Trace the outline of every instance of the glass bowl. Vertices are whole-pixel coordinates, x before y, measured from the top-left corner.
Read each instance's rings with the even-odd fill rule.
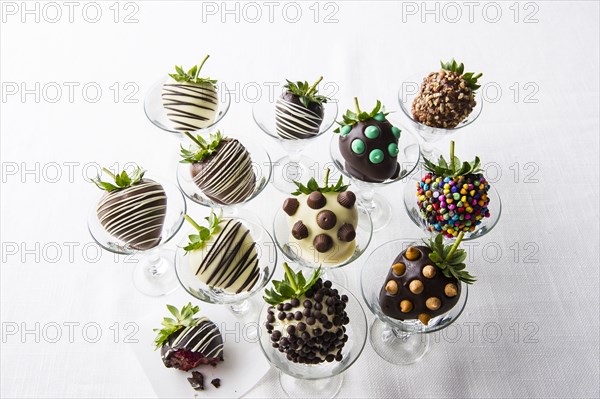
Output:
[[[490,213],[490,217],[481,219],[481,223],[471,232],[465,232],[463,240],[471,240],[479,238],[490,232],[497,224],[500,218],[502,210],[502,205],[500,197],[494,186],[491,184],[488,193],[489,202],[488,207]],[[416,195],[416,185],[420,182],[421,178],[416,174],[411,177],[404,190],[404,205],[410,219],[421,229],[426,233],[437,234],[438,232],[431,226],[430,226],[422,216],[418,206]]]
[[[272,172],[272,163],[269,155],[259,143],[244,136],[228,136],[224,133],[224,137],[230,137],[238,139],[244,145],[249,153],[252,160],[252,165],[256,179],[255,190],[243,202],[225,205],[217,202],[205,195],[202,191],[194,182],[190,170],[191,164],[187,163],[179,163],[177,169],[177,181],[180,188],[187,198],[196,203],[211,208],[219,207],[230,210],[229,214],[236,215],[237,208],[257,197],[265,188],[268,184],[271,178]]]
[[[218,288],[210,286],[200,280],[191,269],[188,256],[183,249],[188,243],[187,235],[180,243],[175,258],[175,269],[177,277],[185,290],[195,298],[208,303],[230,305],[229,308],[236,316],[247,317],[257,309],[252,309],[252,303],[248,300],[262,290],[272,278],[277,262],[277,251],[269,232],[259,224],[240,218],[230,218],[241,222],[249,231],[256,244],[256,248],[259,260],[259,277],[253,287],[248,291],[240,293],[230,293]],[[190,234],[197,234],[196,230],[190,230]]]
[[[419,164],[420,154],[418,139],[410,131],[394,121],[390,120],[393,125],[397,126],[401,129],[401,133],[398,145],[402,157],[399,161],[401,169],[398,177],[394,179],[389,179],[380,183],[362,181],[350,175],[345,166],[345,160],[342,155],[339,148],[339,137],[337,134],[333,135],[330,144],[330,154],[336,168],[347,178],[351,180],[353,186],[358,188],[357,193],[360,197],[362,203],[370,214],[374,227],[374,231],[378,231],[384,228],[390,222],[392,211],[392,205],[381,195],[376,195],[378,190],[385,185],[396,183],[400,181],[405,181],[408,176],[415,171]]]
[[[104,249],[115,254],[126,255],[137,254],[138,261],[133,274],[133,281],[136,288],[142,293],[149,296],[157,296],[166,295],[179,287],[174,271],[173,262],[174,251],[164,249],[164,245],[174,237],[182,226],[187,207],[185,200],[180,190],[176,186],[165,179],[148,174],[143,179],[148,180],[153,180],[161,184],[166,193],[167,201],[166,215],[161,234],[161,239],[157,246],[147,250],[136,250],[123,241],[109,234],[99,221],[96,210],[97,204],[92,207],[88,215],[88,230],[96,243]]]
[[[264,354],[271,365],[279,370],[281,386],[288,397],[303,398],[315,397],[322,398],[331,398],[336,396],[342,386],[343,378],[342,373],[350,367],[359,357],[365,346],[367,334],[367,320],[363,309],[359,301],[350,291],[335,283],[334,288],[338,289],[339,295],[347,295],[349,300],[345,309],[350,320],[346,327],[346,332],[348,339],[342,350],[343,359],[338,362],[326,362],[315,365],[300,364],[289,361],[284,354],[272,347],[270,336],[267,332],[265,326],[267,311],[270,305],[265,304],[262,309],[258,318],[259,334],[259,341]]]
[[[309,142],[319,137],[333,126],[336,120],[338,111],[337,101],[333,100],[323,104],[323,109],[324,113],[322,122],[318,133],[312,137],[301,139],[285,139],[278,135],[276,128],[276,104],[277,98],[272,98],[264,97],[254,104],[252,109],[254,121],[262,131],[275,140],[282,146],[288,154],[273,163],[278,166],[272,183],[280,191],[287,194],[295,190],[296,187],[292,181],[306,181],[315,176],[315,171],[322,170],[322,167],[316,167],[317,161],[302,155],[303,149],[307,146]]]
[[[394,364],[409,364],[420,360],[425,354],[429,346],[429,340],[426,334],[442,330],[458,319],[465,307],[468,296],[468,285],[461,283],[461,295],[456,305],[446,313],[432,318],[427,326],[416,320],[408,320],[404,321],[391,318],[384,314],[379,303],[379,295],[382,287],[386,280],[390,268],[395,258],[404,250],[412,245],[423,245],[409,240],[403,240],[399,239],[388,242],[376,248],[367,259],[361,271],[361,287],[363,298],[371,311],[376,317],[370,329],[370,341],[375,351],[385,360]]]
[[[421,138],[422,140],[421,150],[423,155],[429,159],[437,159],[439,155],[432,144],[446,136],[453,134],[457,131],[472,124],[480,115],[483,107],[483,101],[480,89],[474,92],[476,104],[469,116],[453,128],[439,128],[428,126],[417,121],[413,118],[412,111],[412,105],[419,91],[424,78],[428,76],[429,73],[416,74],[409,77],[403,82],[398,92],[398,100],[401,110],[411,123]]]
[[[162,90],[163,84],[169,79],[168,75],[157,80],[150,88],[145,97],[144,104],[145,113],[148,119],[157,127],[167,132],[175,134],[181,138],[183,131],[177,129],[175,125],[167,116],[167,112],[163,106],[162,97]],[[190,132],[198,132],[210,129],[219,123],[227,113],[230,107],[231,100],[229,92],[224,82],[218,82],[217,87],[218,101],[216,119],[210,124],[203,128],[195,130],[190,130]]]

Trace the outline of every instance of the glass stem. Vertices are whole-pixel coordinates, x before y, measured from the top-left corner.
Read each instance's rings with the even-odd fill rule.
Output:
[[[406,342],[409,338],[411,334],[404,332],[397,328],[393,327],[389,327],[384,330],[382,334],[382,338],[383,342],[390,344],[399,338],[402,342]]]
[[[163,274],[163,271],[161,267],[161,260],[159,252],[155,250],[151,250],[149,253],[145,254],[145,260],[147,264],[146,270],[149,275],[153,277],[157,277]]]
[[[247,300],[243,300],[243,301],[235,303],[229,305],[229,309],[234,315],[239,316],[243,315],[243,314],[247,313],[250,308],[250,302]]]
[[[375,191],[375,190],[371,188],[365,188],[360,191],[361,199],[363,203],[363,204],[369,212],[371,212],[376,208],[374,199]]]
[[[291,162],[292,163],[299,163],[301,155],[301,150],[297,149],[296,149],[289,151],[289,155],[288,155]]]

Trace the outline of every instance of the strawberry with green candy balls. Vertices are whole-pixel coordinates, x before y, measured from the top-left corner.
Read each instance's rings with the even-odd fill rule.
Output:
[[[454,154],[454,141],[451,141],[450,152],[450,165],[441,155],[437,165],[424,158],[424,167],[429,172],[417,184],[418,207],[430,231],[435,232],[441,232],[447,237],[455,237],[461,232],[471,232],[486,218],[490,216],[488,205],[490,201],[488,194],[490,186],[481,172],[480,161],[477,156],[473,162],[461,162]]]
[[[276,130],[278,135],[285,139],[304,139],[316,136],[319,132],[323,118],[324,112],[322,104],[327,102],[329,98],[318,94],[316,87],[324,77],[320,77],[313,85],[309,87],[309,83],[299,81],[295,83],[288,80],[283,94],[277,101],[276,106]]]
[[[288,198],[284,201],[283,209],[289,217],[288,222],[291,233],[290,241],[298,245],[300,256],[310,262],[327,265],[339,264],[349,258],[354,253],[356,246],[355,240],[358,221],[358,214],[355,194],[347,190],[348,186],[343,184],[341,175],[336,185],[329,185],[329,168],[325,173],[325,183],[322,188],[312,177],[305,186],[295,181],[298,188],[293,194],[296,198]]]
[[[483,75],[480,73],[476,75],[472,72],[464,73],[464,64],[458,64],[454,59],[446,63],[441,62],[441,70],[437,72],[432,72],[424,79],[419,92],[412,105],[412,112],[415,120],[425,125],[438,128],[453,128],[466,119],[473,110],[476,104],[474,93],[480,86],[476,81]]]
[[[398,144],[401,132],[399,128],[392,125],[386,118],[387,114],[383,109],[380,101],[377,101],[375,108],[369,113],[360,111],[357,97],[355,99],[356,113],[347,109],[342,122],[338,122],[341,126],[334,131],[340,134],[339,143],[339,149],[345,161],[345,167],[349,174],[361,180],[371,182],[380,182],[398,177],[400,170],[400,166],[397,159],[399,152]]]
[[[175,129],[179,131],[193,131],[207,127],[213,124],[216,118],[218,105],[218,96],[216,90],[217,80],[199,77],[200,72],[209,55],[207,55],[203,60],[200,65],[194,66],[186,73],[181,67],[175,66],[176,74],[169,74],[170,78],[163,84],[162,93],[163,106],[166,111],[168,119],[175,125]]]
[[[348,339],[345,325],[349,324],[349,318],[345,308],[349,299],[347,295],[339,295],[338,290],[334,288],[331,281],[324,281],[320,278],[321,272],[320,268],[314,272],[307,282],[301,271],[296,274],[284,262],[285,279],[281,281],[273,281],[273,289],[266,289],[264,299],[270,306],[267,311],[265,327],[270,337],[273,347],[286,356],[290,362],[305,364],[318,364],[324,362],[342,361],[343,357],[341,352]]]
[[[156,246],[160,243],[162,231],[166,215],[167,197],[163,186],[155,181],[144,178],[145,170],[137,166],[130,175],[125,171],[115,174],[105,168],[101,169],[113,179],[113,183],[102,181],[100,176],[93,180],[97,187],[106,192],[97,206],[96,212],[99,222],[110,235],[122,241],[127,245],[136,250],[147,250]]]

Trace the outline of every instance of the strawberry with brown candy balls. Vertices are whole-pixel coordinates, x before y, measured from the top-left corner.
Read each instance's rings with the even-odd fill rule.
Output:
[[[267,310],[266,320],[264,324],[273,346],[291,362],[305,364],[317,364],[325,362],[342,361],[343,357],[342,351],[348,339],[345,327],[350,321],[345,309],[349,299],[347,295],[341,295],[331,282],[320,278],[321,268],[317,269],[307,281],[301,272],[295,273],[284,262],[285,279],[281,281],[273,281],[273,288],[265,290],[264,300],[271,305]]]
[[[296,197],[285,199],[283,209],[289,217],[288,222],[291,232],[290,241],[297,244],[300,250],[298,255],[310,262],[327,265],[334,265],[342,262],[350,257],[354,252],[356,247],[355,240],[358,221],[358,214],[355,194],[347,190],[348,186],[343,184],[341,175],[336,185],[328,185],[329,169],[327,169],[325,175],[325,184],[322,188],[312,177],[305,186],[295,181],[298,188],[296,192],[292,193]]]
[[[400,170],[400,166],[397,159],[399,152],[398,144],[401,132],[399,128],[392,125],[386,118],[388,114],[384,111],[380,101],[377,101],[375,108],[369,113],[361,111],[358,103],[358,99],[354,98],[357,113],[347,109],[342,122],[338,122],[341,126],[334,131],[340,134],[339,143],[339,149],[345,161],[345,167],[349,174],[358,179],[369,182],[380,182],[398,177]]]
[[[429,245],[411,246],[397,256],[392,265],[380,293],[379,303],[384,314],[392,318],[402,320],[419,319],[424,325],[428,325],[430,319],[445,313],[456,305],[461,294],[461,283],[472,284],[476,279],[465,270],[466,251],[458,249],[464,233],[460,234],[452,246],[443,245],[443,234],[438,234],[434,240],[429,239]]]
[[[424,79],[419,92],[412,105],[412,112],[415,120],[425,125],[438,128],[454,128],[469,116],[476,104],[474,93],[480,86],[476,81],[483,75],[480,73],[476,75],[472,72],[464,73],[464,64],[458,64],[454,59],[446,63],[441,62],[441,70],[437,72],[432,72]]]

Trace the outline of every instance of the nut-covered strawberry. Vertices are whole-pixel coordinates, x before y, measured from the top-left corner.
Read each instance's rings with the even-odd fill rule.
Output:
[[[398,159],[399,150],[398,146],[401,130],[390,123],[386,118],[388,114],[383,110],[381,102],[377,101],[375,108],[369,113],[360,111],[358,100],[355,97],[356,113],[347,109],[342,122],[338,122],[341,126],[334,131],[340,134],[339,143],[340,151],[345,161],[345,167],[349,174],[361,180],[371,182],[380,182],[398,177],[400,170]]]
[[[205,317],[194,317],[199,311],[199,307],[188,304],[180,310],[173,306],[167,305],[168,310],[174,318],[166,317],[162,321],[160,329],[153,329],[158,334],[154,341],[155,350],[161,348],[161,355],[164,365],[168,368],[174,368],[184,371],[188,371],[201,365],[206,364],[216,365],[224,360],[223,353],[223,340],[219,329],[212,321]]]
[[[440,155],[437,165],[425,158],[424,167],[428,172],[417,185],[417,191],[418,205],[423,218],[432,232],[441,232],[448,237],[455,237],[461,232],[473,232],[483,219],[491,216],[488,207],[490,200],[488,193],[490,186],[480,170],[480,161],[477,156],[473,162],[461,162],[458,157],[454,156],[454,141],[451,141],[449,163]]]
[[[318,94],[317,86],[324,77],[320,77],[313,85],[309,87],[309,83],[299,81],[295,83],[288,80],[284,88],[285,90],[276,103],[276,130],[278,135],[285,139],[304,139],[316,136],[319,132],[323,118],[324,112],[322,104],[330,100],[326,97]]]
[[[222,136],[219,130],[215,134],[211,134],[208,142],[200,135],[194,136],[185,131],[185,135],[193,141],[192,148],[181,147],[181,163],[191,163],[190,172],[194,182],[206,196],[218,203],[227,205],[241,203],[254,192],[256,180],[250,155],[246,148],[236,139]]]
[[[469,116],[476,104],[474,93],[480,86],[476,81],[483,75],[480,73],[476,75],[471,72],[464,73],[464,64],[458,64],[454,59],[446,63],[441,62],[441,71],[433,72],[426,76],[412,105],[412,112],[415,120],[428,126],[439,128],[454,128]]]
[[[299,246],[299,255],[308,261],[319,264],[334,265],[342,262],[350,257],[354,253],[356,246],[355,242],[358,217],[355,194],[347,189],[349,185],[344,185],[341,175],[336,185],[328,185],[329,168],[325,173],[325,183],[322,188],[312,177],[305,187],[302,183],[295,182],[298,188],[293,194],[296,197],[288,198],[284,201],[283,209],[289,217],[288,222],[291,232],[290,240]]]
[[[217,80],[199,77],[200,72],[209,55],[207,55],[200,64],[191,68],[187,73],[179,66],[175,67],[177,73],[169,74],[170,78],[163,84],[162,93],[163,106],[165,109],[168,119],[175,125],[175,129],[182,132],[187,131],[195,131],[212,125],[216,118],[218,105],[218,95],[216,89]]]
[[[109,234],[122,241],[127,245],[136,250],[145,250],[155,247],[160,243],[162,230],[166,215],[167,197],[164,188],[155,181],[144,178],[145,170],[137,166],[130,176],[126,171],[114,174],[105,168],[101,169],[113,179],[113,183],[102,181],[100,175],[93,181],[98,187],[106,192],[98,204],[96,211],[100,223]]]
[[[471,284],[476,280],[465,269],[466,251],[458,249],[464,233],[461,233],[452,246],[444,246],[443,241],[443,236],[439,233],[434,240],[430,239],[428,245],[416,246],[411,246],[397,256],[390,269],[380,293],[379,302],[383,313],[392,318],[402,320],[418,319],[425,325],[429,324],[430,319],[445,313],[455,306],[461,294],[461,282]]]
[[[286,356],[289,361],[306,364],[318,364],[324,362],[342,361],[343,357],[342,350],[348,339],[345,325],[349,324],[349,317],[345,309],[349,299],[347,295],[340,295],[338,291],[330,281],[324,281],[320,278],[321,268],[317,269],[307,281],[301,272],[295,273],[284,262],[285,279],[281,281],[273,281],[273,290],[266,289],[264,299],[270,306],[267,311],[265,326],[268,334],[270,335],[273,347]]]

